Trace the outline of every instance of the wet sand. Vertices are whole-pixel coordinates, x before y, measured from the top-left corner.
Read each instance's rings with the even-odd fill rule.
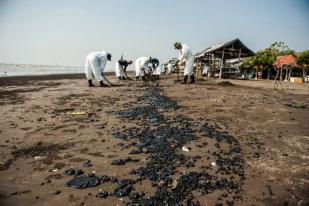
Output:
[[[273,92],[271,81],[252,81],[228,80],[231,84],[216,80],[198,80],[196,85],[183,85],[175,83],[176,77],[164,76],[160,81],[147,83],[132,81],[119,82],[111,76],[107,78],[120,86],[105,88],[96,87],[89,88],[82,75],[49,75],[47,76],[0,78],[0,109],[0,205],[125,205],[133,201],[128,196],[116,197],[111,194],[104,199],[95,196],[101,190],[112,194],[117,187],[117,182],[109,181],[96,186],[83,189],[76,189],[65,185],[74,178],[63,173],[68,168],[82,169],[86,174],[93,173],[99,177],[104,175],[122,180],[128,179],[136,181],[131,192],[146,193],[140,199],[150,199],[156,196],[155,191],[159,188],[176,195],[181,183],[181,177],[194,177],[189,174],[209,174],[210,187],[206,190],[193,184],[182,188],[186,197],[177,197],[183,205],[189,204],[189,196],[192,200],[190,204],[213,205],[309,205],[309,120],[309,84],[290,84],[287,91]],[[127,132],[134,128],[141,131],[147,130],[158,132],[158,128],[167,126],[184,129],[189,128],[190,132],[184,134],[185,143],[176,138],[170,139],[166,147],[176,159],[186,157],[186,163],[176,166],[171,162],[173,173],[168,179],[176,182],[167,182],[132,174],[132,170],[144,167],[151,161],[160,156],[158,152],[144,151],[140,154],[128,154],[141,143],[141,136]],[[174,101],[180,106],[166,109],[156,105],[149,110],[149,115],[135,116],[131,119],[118,115],[123,111],[131,111],[142,106],[149,109],[149,95],[154,90],[157,96],[167,102]],[[126,162],[122,165],[111,165],[113,161],[129,157],[139,160]],[[208,180],[204,176],[198,180],[199,186],[206,185]],[[83,163],[87,160],[91,160],[92,166],[84,168]],[[215,134],[220,137],[228,137],[232,141],[211,137]],[[222,180],[227,180],[236,185],[225,184],[221,187]],[[124,134],[135,139],[123,139],[118,134]],[[189,133],[195,137],[190,140],[186,139]],[[189,152],[183,151],[182,146],[188,148]]]

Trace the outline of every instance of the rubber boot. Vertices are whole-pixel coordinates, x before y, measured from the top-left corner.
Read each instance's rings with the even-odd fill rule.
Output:
[[[145,83],[146,81],[146,80],[145,76],[142,76],[142,79]]]
[[[136,76],[136,81],[138,81],[139,80],[139,76]]]
[[[88,83],[89,87],[94,87],[95,86],[92,82],[92,80],[88,80]]]
[[[120,77],[119,75],[118,80],[122,80],[121,75]]]
[[[195,82],[195,76],[193,75],[190,76],[191,81],[190,84],[194,84]]]
[[[108,85],[104,83],[103,83],[102,79],[100,82],[100,86],[103,87],[107,87]]]
[[[182,82],[182,84],[186,84],[187,83],[188,75],[185,75],[184,78],[184,82]]]

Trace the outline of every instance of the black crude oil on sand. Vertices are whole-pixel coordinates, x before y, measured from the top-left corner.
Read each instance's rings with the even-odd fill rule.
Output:
[[[308,205],[308,151],[309,139],[308,122],[304,121],[309,114],[309,97],[304,92],[306,88],[291,90],[291,94],[272,92],[267,82],[259,82],[252,86],[252,82],[233,81],[229,84],[211,80],[191,85],[176,85],[172,78],[163,78],[159,81],[146,83],[133,81],[124,81],[119,87],[99,88],[88,88],[82,79],[62,79],[29,81],[26,85],[13,83],[0,88],[2,96],[0,127],[0,205],[18,206],[31,205],[120,205],[150,206],[173,205],[257,205]],[[258,83],[264,86],[258,88]]]

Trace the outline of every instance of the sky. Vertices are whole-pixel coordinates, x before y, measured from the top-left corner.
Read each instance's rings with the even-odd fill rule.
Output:
[[[106,51],[112,54],[113,60],[108,67],[113,67],[114,61],[120,58],[123,53],[125,59],[135,59],[141,56],[150,56],[158,58],[162,63],[172,57],[177,56],[177,52],[173,49],[173,43],[177,40],[188,45],[194,52],[198,52],[212,45],[238,38],[254,51],[268,47],[273,41],[283,41],[296,51],[301,51],[309,49],[309,0],[159,0],[12,0],[0,0],[0,62],[5,63],[53,65],[83,66],[87,54],[93,51]]]

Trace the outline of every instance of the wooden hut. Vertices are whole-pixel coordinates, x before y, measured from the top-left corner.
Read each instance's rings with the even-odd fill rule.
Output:
[[[198,73],[202,71],[201,70],[203,64],[207,64],[211,71],[215,69],[211,66],[216,62],[220,61],[220,65],[218,69],[219,71],[219,78],[223,77],[222,76],[222,73],[226,60],[237,59],[240,64],[241,57],[242,58],[248,57],[256,55],[255,54],[252,50],[251,50],[237,38],[231,41],[225,43],[221,43],[208,48],[196,54],[195,53],[196,63],[196,69],[197,75],[198,77]],[[239,64],[238,65],[238,71],[239,69]]]

